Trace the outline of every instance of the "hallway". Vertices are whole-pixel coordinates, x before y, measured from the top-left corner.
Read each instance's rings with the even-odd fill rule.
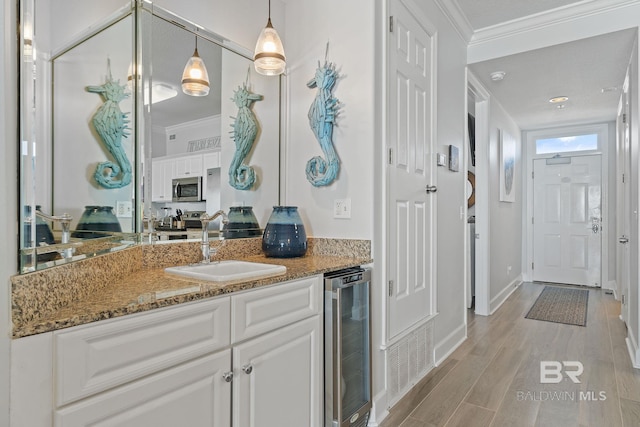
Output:
[[[517,427],[522,426],[569,427],[640,426],[640,370],[632,368],[625,340],[626,333],[625,326],[619,318],[620,303],[600,289],[590,289],[587,326],[582,327],[525,319],[524,317],[544,287],[542,283],[525,283],[515,291],[495,314],[489,317],[468,315],[468,339],[450,356],[430,373],[391,410],[380,427],[411,427],[456,426],[473,427],[494,426]],[[561,384],[540,384],[540,361],[579,361],[585,366],[578,385],[565,376]]]

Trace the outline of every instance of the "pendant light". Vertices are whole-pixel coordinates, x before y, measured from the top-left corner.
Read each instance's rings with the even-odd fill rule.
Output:
[[[187,63],[184,69],[182,77],[182,89],[185,94],[192,96],[204,96],[208,95],[210,89],[208,73],[205,64],[198,54],[197,43],[197,37],[196,35],[195,50],[192,56]]]
[[[286,64],[286,60],[283,46],[277,31],[273,28],[270,17],[270,0],[269,1],[269,15],[267,24],[260,34],[256,45],[254,57],[254,65],[257,72],[264,75],[271,76],[282,74],[285,70]]]

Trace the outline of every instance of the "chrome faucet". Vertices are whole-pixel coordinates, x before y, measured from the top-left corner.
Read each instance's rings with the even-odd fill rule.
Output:
[[[201,245],[203,258],[201,263],[210,263],[210,248],[208,228],[210,222],[214,220],[220,215],[222,224],[228,224],[228,219],[227,215],[224,210],[219,210],[210,216],[206,212],[200,215],[200,220],[202,224],[202,240]]]
[[[66,213],[60,216],[55,216],[49,215],[44,213],[37,209],[35,214],[46,220],[54,222],[60,222],[62,230],[61,239],[61,244],[66,244],[70,243],[70,225],[73,218],[70,214]],[[65,258],[69,258],[73,255],[74,249],[70,247],[60,251],[61,255]]]
[[[154,223],[156,219],[156,218],[150,211],[149,216],[143,216],[143,220],[146,224],[146,229],[148,233],[148,240],[149,244],[153,244],[156,239],[155,232]]]

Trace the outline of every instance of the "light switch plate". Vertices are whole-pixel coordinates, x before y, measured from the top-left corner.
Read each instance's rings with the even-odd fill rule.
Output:
[[[127,218],[131,218],[132,216],[132,202],[130,201],[117,201],[116,204],[116,216],[118,217]]]
[[[447,164],[447,156],[444,154],[438,153],[437,156],[437,166],[446,166]]]
[[[351,218],[351,198],[347,198],[343,199],[334,199],[334,218],[349,219]]]

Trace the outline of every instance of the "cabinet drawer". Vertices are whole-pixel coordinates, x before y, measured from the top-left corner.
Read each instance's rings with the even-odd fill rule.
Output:
[[[229,296],[209,301],[187,304],[151,313],[71,329],[54,334],[56,384],[56,403],[60,406],[76,400],[223,348],[230,344],[230,305]]]
[[[255,290],[242,294],[232,296],[232,343],[239,342],[320,313],[322,308],[322,295],[321,276],[314,276],[309,278],[288,282],[263,289]]]

